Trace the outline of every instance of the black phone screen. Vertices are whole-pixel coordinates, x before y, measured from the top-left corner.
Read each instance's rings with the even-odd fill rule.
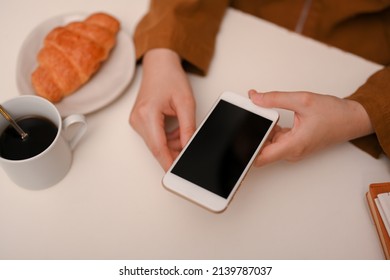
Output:
[[[174,166],[171,172],[224,198],[228,197],[262,140],[272,124],[272,121],[268,119],[246,110],[223,100],[220,100],[181,157]]]

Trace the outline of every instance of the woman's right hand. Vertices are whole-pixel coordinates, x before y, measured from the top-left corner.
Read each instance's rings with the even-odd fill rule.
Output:
[[[174,160],[195,131],[195,102],[189,82],[186,74],[182,67],[180,57],[173,50],[162,49],[152,49],[145,54],[143,60],[143,74],[140,89],[129,119],[131,125],[144,140],[149,149],[166,172]],[[172,117],[177,118],[179,127],[173,131],[169,132],[166,131],[166,117]]]
[[[315,152],[335,144],[345,142],[357,138],[368,135],[374,132],[369,116],[362,105],[356,101],[310,92],[282,92],[278,91],[262,93],[250,90],[249,95],[253,103],[266,108],[279,108],[288,110],[294,112],[294,122],[292,127],[283,128],[276,126],[269,140],[265,145],[255,161],[255,166],[262,166],[279,160],[298,161]]]

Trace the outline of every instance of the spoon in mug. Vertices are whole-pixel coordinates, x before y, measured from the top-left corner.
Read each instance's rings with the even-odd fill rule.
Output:
[[[23,141],[24,140],[28,137],[28,134],[22,130],[22,129],[15,121],[5,109],[1,104],[0,106],[0,113],[12,126],[20,135]]]

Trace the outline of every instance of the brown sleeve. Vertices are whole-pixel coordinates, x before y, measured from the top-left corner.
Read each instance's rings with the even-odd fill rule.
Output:
[[[375,134],[353,140],[352,143],[374,156],[378,158],[381,153],[385,153],[390,158],[390,67],[385,67],[371,76],[364,85],[363,85],[354,93],[347,98],[353,100],[354,100],[360,103],[364,107],[368,114],[372,123],[375,133]]]
[[[181,58],[192,66],[199,73],[205,75],[208,69],[211,59],[213,55],[216,38],[225,10],[228,5],[229,0],[194,0],[190,1],[174,0],[152,0],[150,6],[149,10],[136,27],[134,37],[137,61],[149,50],[156,48],[168,48],[178,53]]]

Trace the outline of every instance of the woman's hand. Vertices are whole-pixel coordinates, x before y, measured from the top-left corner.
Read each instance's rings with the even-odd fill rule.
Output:
[[[259,93],[254,90],[249,90],[249,96],[254,103],[262,107],[287,109],[294,112],[294,122],[292,128],[283,128],[276,126],[268,141],[258,156],[255,162],[256,167],[280,160],[297,161],[316,151],[323,149],[334,144],[344,142],[373,133],[373,129],[369,118],[363,106],[359,102],[327,95],[323,95],[309,92],[276,92]]]
[[[130,115],[129,121],[132,126],[141,136],[156,159],[157,159],[164,170],[168,169],[180,151],[195,131],[195,102],[187,76],[181,65],[180,57],[174,52],[168,49],[154,49],[149,51],[144,55],[143,62],[143,75],[141,84],[137,99]],[[172,117],[177,118],[179,126],[176,130],[169,132],[166,131],[166,117]]]

